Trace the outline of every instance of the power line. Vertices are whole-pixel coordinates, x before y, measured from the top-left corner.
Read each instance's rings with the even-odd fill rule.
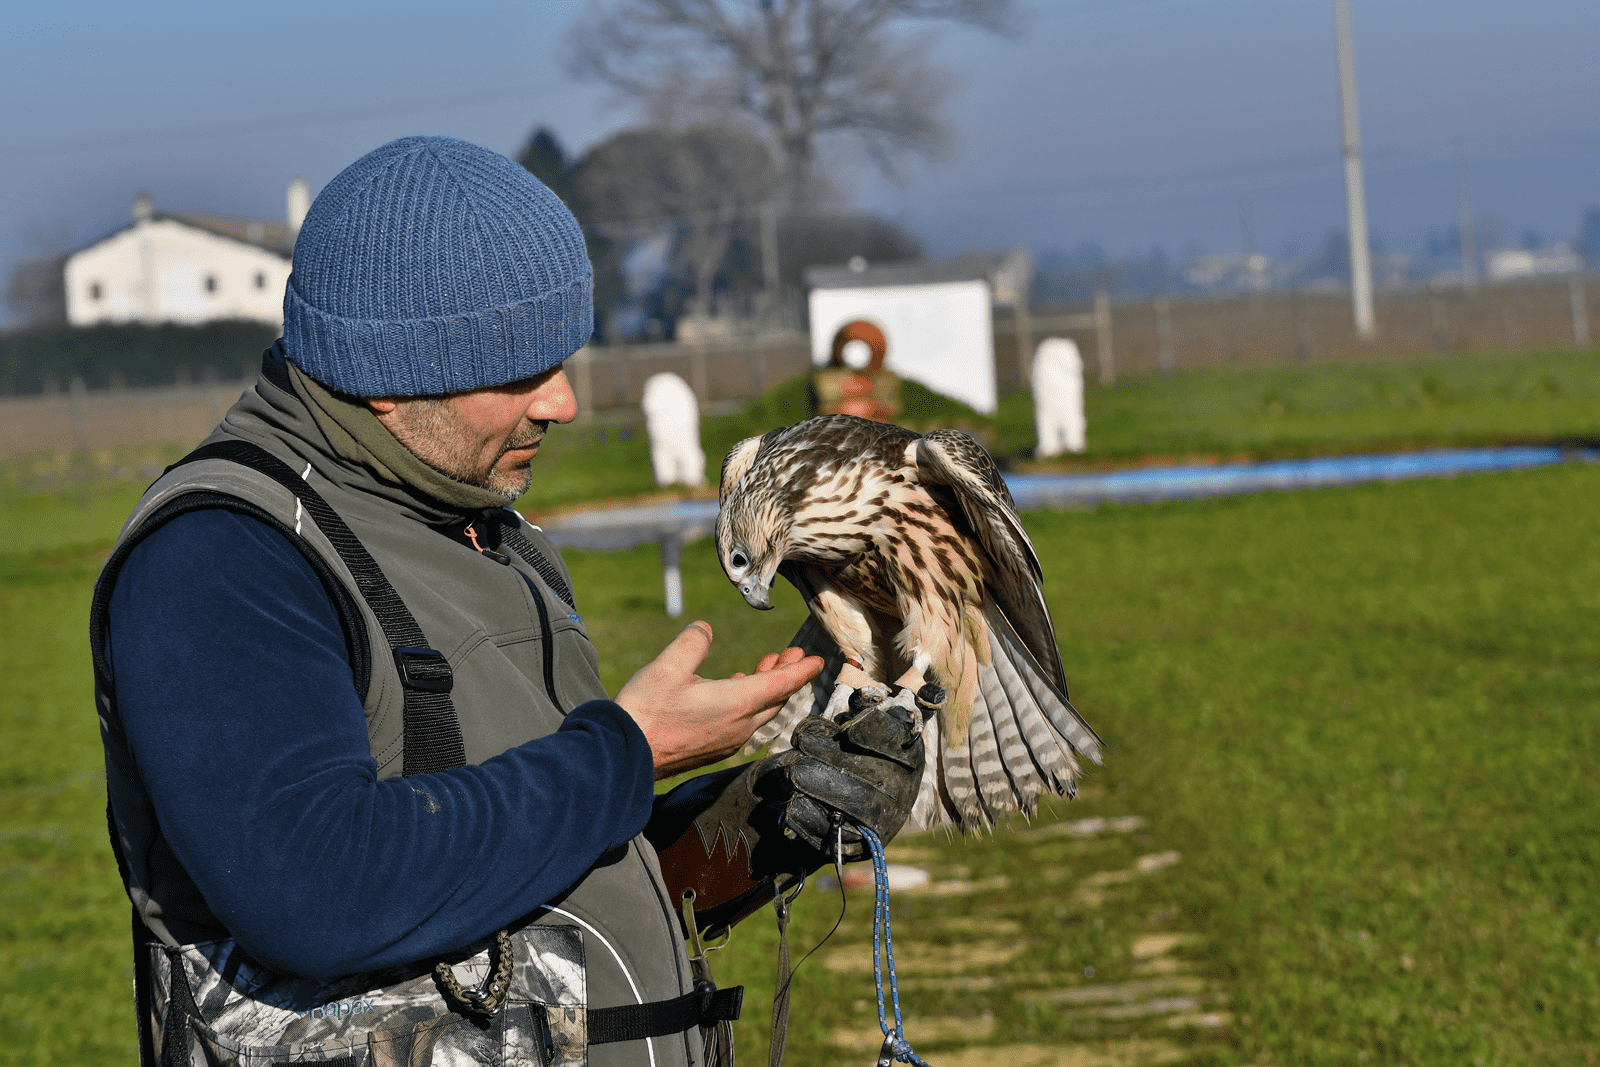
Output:
[[[0,147],[0,160],[10,161],[32,157],[67,154],[96,149],[142,144],[212,138],[333,124],[365,118],[394,116],[449,109],[502,100],[519,98],[549,91],[554,83],[548,81],[491,90],[416,98],[337,111],[324,110],[225,122],[201,124]]]

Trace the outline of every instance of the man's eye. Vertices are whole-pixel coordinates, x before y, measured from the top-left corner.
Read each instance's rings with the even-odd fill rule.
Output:
[[[744,568],[748,563],[748,559],[741,553],[736,552],[732,554],[730,562],[734,568]]]

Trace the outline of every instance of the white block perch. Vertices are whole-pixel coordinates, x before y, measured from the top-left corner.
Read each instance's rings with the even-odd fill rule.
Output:
[[[1086,420],[1084,410],[1083,361],[1076,343],[1069,339],[1051,337],[1039,343],[1033,362],[1032,387],[1035,402],[1037,458],[1054,457],[1066,451],[1081,452],[1086,449]]]
[[[698,403],[692,388],[680,377],[671,373],[658,373],[647,379],[644,385],[641,406],[645,414],[655,481],[660,486],[678,484],[697,486],[705,484],[706,459],[700,443],[698,424]]]

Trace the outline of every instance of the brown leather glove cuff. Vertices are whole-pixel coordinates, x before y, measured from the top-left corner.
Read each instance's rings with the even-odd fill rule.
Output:
[[[778,824],[783,798],[757,796],[757,789],[783,785],[781,774],[772,774],[787,753],[750,764],[698,777],[657,798],[654,813],[644,833],[656,849],[674,910],[679,910],[685,892],[693,889],[696,924],[706,936],[715,936],[767,904],[777,894],[780,882],[785,884],[825,865],[829,857],[783,835]]]

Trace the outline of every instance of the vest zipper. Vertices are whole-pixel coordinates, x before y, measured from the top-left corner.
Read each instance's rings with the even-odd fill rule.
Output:
[[[527,583],[532,594],[539,617],[542,634],[542,669],[545,688],[552,705],[563,715],[567,711],[557,695],[554,676],[554,641],[549,612],[538,584],[524,572],[511,567]],[[495,550],[479,540],[479,534],[474,521],[466,524],[462,530],[462,536],[473,549],[496,562],[510,567],[511,561],[509,557]],[[498,526],[485,521],[484,539],[492,545],[498,542]]]
[[[541,629],[543,678],[547,694],[556,710],[564,715],[567,711],[557,695],[554,676],[554,641],[549,612],[540,589],[530,576],[519,570],[513,569],[527,583],[532,594],[539,617]]]

